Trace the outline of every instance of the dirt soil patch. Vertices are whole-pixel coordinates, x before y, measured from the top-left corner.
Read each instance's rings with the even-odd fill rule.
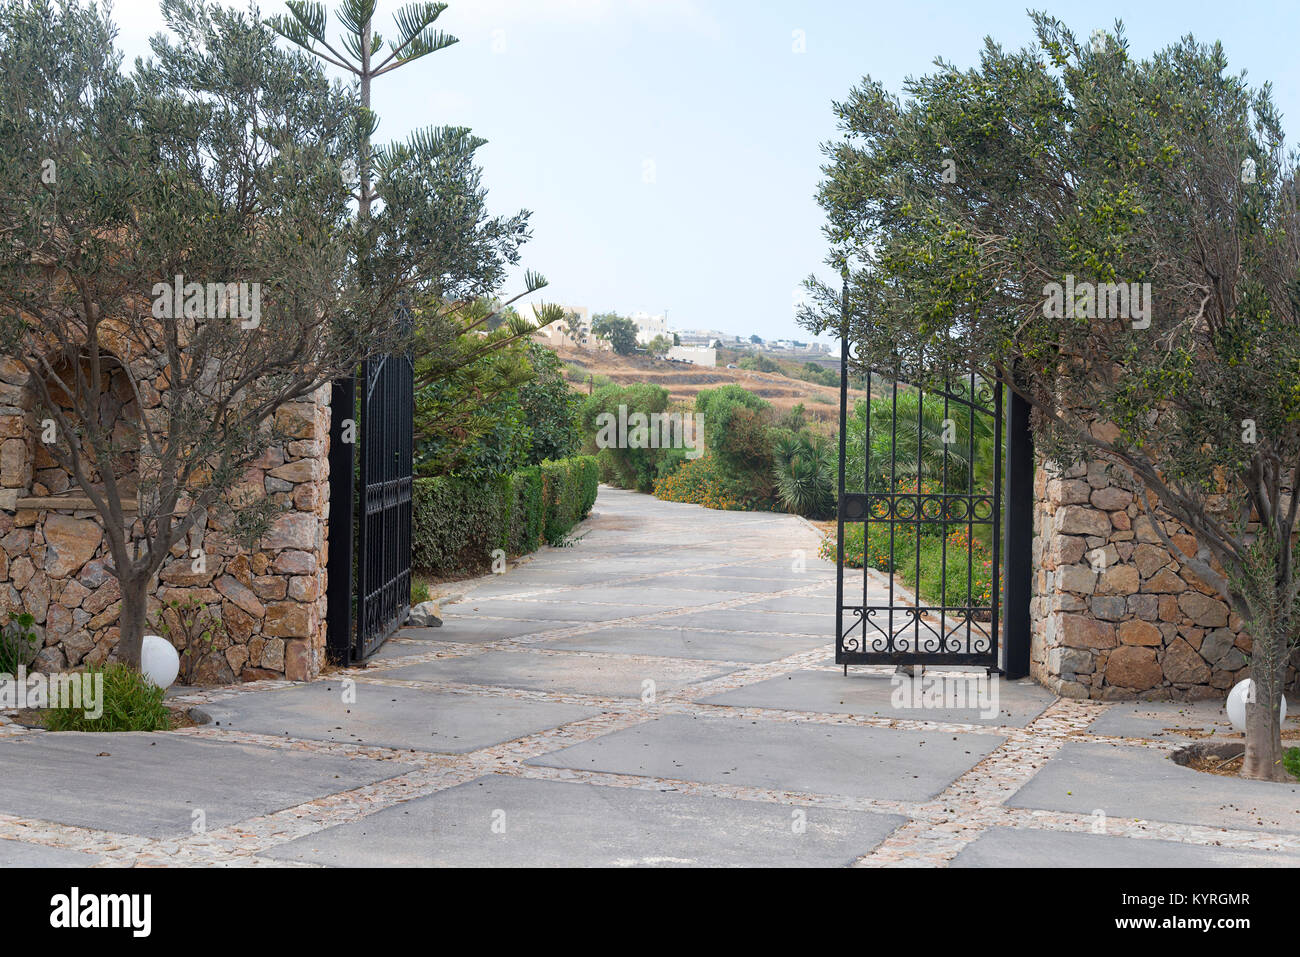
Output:
[[[1170,756],[1173,761],[1181,766],[1202,772],[1224,776],[1239,777],[1243,766],[1245,749],[1244,740],[1237,741],[1199,742],[1180,749]]]
[[[1172,759],[1178,764],[1198,771],[1226,776],[1239,776],[1244,758],[1244,743],[1232,742],[1200,743],[1179,750],[1172,755]]]

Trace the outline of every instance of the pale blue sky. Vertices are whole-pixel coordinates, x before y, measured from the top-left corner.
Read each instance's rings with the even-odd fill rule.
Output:
[[[925,73],[937,55],[963,66],[974,64],[986,34],[1010,48],[1029,42],[1025,2],[852,2],[844,0],[452,0],[438,24],[462,42],[379,80],[374,94],[382,138],[399,138],[420,125],[465,124],[490,141],[480,154],[494,210],[533,209],[534,240],[525,248],[524,265],[549,277],[546,299],[603,310],[667,312],[676,328],[717,328],[746,336],[799,337],[792,306],[800,281],[811,271],[825,272],[821,212],[814,199],[822,160],[818,145],[835,134],[830,105],[868,72],[896,91],[906,75]],[[1083,37],[1122,18],[1135,56],[1145,56],[1186,33],[1224,43],[1233,70],[1247,69],[1253,82],[1272,81],[1292,143],[1300,139],[1300,59],[1295,55],[1300,3],[1165,1],[1032,3],[1058,17]],[[114,8],[128,60],[147,51],[146,38],[162,26],[155,0],[118,0]],[[395,1],[380,0],[376,27],[389,36]],[[795,31],[802,31],[806,52],[796,53]],[[264,15],[283,9],[272,0],[261,5]]]

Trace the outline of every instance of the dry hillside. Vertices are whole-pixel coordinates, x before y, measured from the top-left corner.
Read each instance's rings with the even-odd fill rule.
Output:
[[[597,352],[580,349],[560,348],[557,352],[566,365],[580,369],[592,376],[604,376],[620,385],[643,383],[658,385],[668,390],[673,402],[692,403],[698,391],[727,384],[736,384],[770,401],[778,415],[787,412],[796,404],[803,403],[808,418],[817,420],[830,429],[834,429],[838,414],[838,388],[827,387],[778,374],[726,368],[722,366],[711,368],[664,360],[642,355],[620,356],[611,352]],[[860,398],[864,393],[851,389],[851,398]],[[589,387],[574,382],[574,387],[586,392]]]

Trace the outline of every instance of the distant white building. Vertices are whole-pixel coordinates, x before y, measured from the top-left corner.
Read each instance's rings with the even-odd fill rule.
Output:
[[[532,338],[552,349],[562,346],[600,351],[610,351],[612,347],[611,343],[594,335],[591,330],[591,316],[589,307],[561,305],[566,314],[566,318],[544,327],[537,331]],[[518,311],[522,317],[530,321],[537,321],[536,311],[532,303],[518,307]]]
[[[661,334],[671,339],[671,334],[668,329],[666,316],[662,314],[653,315],[643,312],[637,312],[630,316],[637,328],[637,343],[644,346]]]
[[[681,345],[688,346],[718,347],[723,342],[730,341],[732,337],[716,330],[685,330],[677,333]]]
[[[672,346],[665,357],[670,360],[684,361],[703,366],[715,367],[717,363],[717,352],[715,348],[700,346]]]

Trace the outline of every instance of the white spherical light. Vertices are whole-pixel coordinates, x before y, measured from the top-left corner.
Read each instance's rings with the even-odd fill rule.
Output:
[[[156,635],[145,635],[143,641],[141,655],[141,671],[148,680],[156,686],[166,689],[174,682],[178,674],[180,665],[179,656],[173,645],[168,641]]]
[[[1245,679],[1232,688],[1227,698],[1226,707],[1228,716],[1234,728],[1240,732],[1244,732],[1246,728],[1246,715],[1247,697],[1253,697],[1253,679]],[[1283,695],[1280,706],[1280,721],[1285,722],[1287,714],[1286,700]]]

